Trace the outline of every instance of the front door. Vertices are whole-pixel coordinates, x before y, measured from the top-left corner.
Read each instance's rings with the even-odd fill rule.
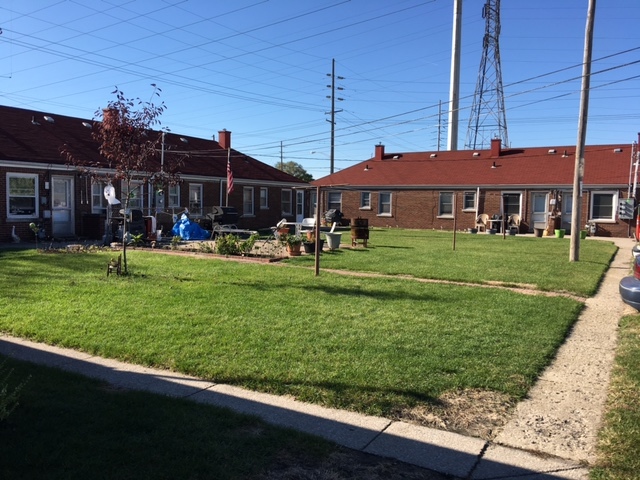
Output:
[[[571,234],[572,211],[573,201],[572,192],[566,191],[562,192],[561,213],[561,227],[559,228],[565,229],[567,234]]]
[[[75,236],[73,198],[73,178],[65,176],[52,176],[52,232],[54,237],[59,238],[65,238]]]
[[[296,222],[300,224],[305,216],[304,207],[304,199],[305,195],[303,190],[296,190]]]
[[[546,228],[547,219],[548,217],[547,213],[548,195],[547,193],[540,192],[532,194],[532,227],[536,229],[536,224],[543,225],[539,228]]]

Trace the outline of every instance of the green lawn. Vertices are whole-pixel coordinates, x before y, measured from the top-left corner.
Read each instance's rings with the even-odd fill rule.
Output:
[[[453,250],[453,233],[416,230],[372,229],[367,250],[360,246],[350,250],[344,249],[323,253],[320,267],[400,275],[411,275],[421,278],[429,278],[478,283],[496,282],[534,284],[540,289],[548,291],[565,291],[588,297],[595,293],[599,281],[617,248],[610,242],[589,239],[580,243],[580,262],[569,262],[570,239],[528,237],[458,233]],[[313,258],[308,256],[288,260],[292,263],[302,265],[313,265]],[[350,234],[347,230],[342,236],[342,243],[350,244]]]
[[[640,478],[640,365],[638,361],[640,357],[640,314],[623,318],[620,324],[619,343],[609,393],[604,425],[599,437],[599,456],[598,467],[591,472],[591,477],[595,480],[636,480]]]
[[[294,258],[280,264],[251,264],[211,259],[207,256],[184,257],[129,250],[130,277],[105,276],[110,253],[60,254],[29,251],[0,251],[0,331],[112,358],[194,374],[204,378],[268,392],[293,395],[304,401],[392,417],[405,407],[429,405],[445,392],[471,388],[496,390],[516,400],[524,396],[577,319],[583,303],[571,298],[522,294],[503,289],[418,282],[409,277],[450,280],[478,284],[493,282],[528,285],[541,290],[560,290],[584,296],[594,291],[616,248],[608,242],[583,241],[580,262],[568,263],[568,240],[460,234],[453,252],[451,233],[373,230],[369,247],[322,253],[320,277],[313,274],[312,258]],[[101,383],[50,369],[9,360],[13,383],[33,375],[21,393],[21,405],[0,427],[4,455],[0,456],[1,478],[85,478],[94,476],[128,478],[249,478],[282,465],[325,464],[335,447],[300,434],[267,426],[259,420],[184,401],[113,389]],[[387,278],[332,274],[330,268],[392,275]],[[629,441],[615,440],[623,451]],[[632,410],[633,401],[618,408]],[[597,478],[628,478],[613,474]],[[632,349],[627,358],[638,358]]]
[[[580,312],[582,303],[567,298],[524,295],[498,289],[415,282],[402,278],[370,278],[323,273],[315,278],[312,270],[275,265],[250,264],[169,256],[140,251],[129,251],[130,278],[105,277],[108,254],[38,254],[33,251],[1,252],[3,285],[12,285],[0,294],[0,331],[137,363],[173,369],[213,380],[280,394],[291,394],[302,400],[384,416],[399,408],[436,400],[443,392],[467,388],[492,389],[520,399],[546,366]],[[363,262],[362,257],[374,258],[381,271],[392,272],[402,263],[411,275],[481,282],[485,264],[494,272],[504,271],[504,281],[548,285],[546,269],[520,268],[512,258],[527,256],[526,265],[546,265],[553,250],[564,257],[569,245],[564,241],[460,235],[455,253],[451,251],[450,235],[404,231],[374,231],[371,249],[322,254],[323,265],[355,270],[371,268],[374,261]],[[614,250],[610,243],[586,242],[582,254],[585,262],[554,261],[566,277],[562,285],[568,291],[593,291]],[[398,253],[383,243],[395,243]],[[547,246],[539,252],[536,242]]]

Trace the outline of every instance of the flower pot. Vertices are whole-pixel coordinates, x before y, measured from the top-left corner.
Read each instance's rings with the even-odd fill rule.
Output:
[[[316,242],[312,241],[310,242],[303,242],[303,248],[305,253],[308,254],[314,254],[315,252],[315,248]],[[319,250],[322,251],[324,244],[324,239],[320,239],[319,242]]]
[[[478,233],[478,229],[476,228],[470,228],[469,231],[471,234],[476,234]]]
[[[558,238],[563,238],[565,234],[565,229],[555,229],[555,237]]]
[[[301,254],[301,247],[300,243],[295,245],[288,245],[287,247],[287,251],[289,255],[290,256],[300,256]]]
[[[488,234],[493,235],[495,235],[497,233],[497,229],[489,229],[487,230]]]
[[[338,249],[340,245],[342,233],[331,232],[327,232],[325,233],[328,246],[329,249],[332,250]]]
[[[584,240],[585,238],[586,240],[587,234],[587,230],[581,230],[580,234],[580,238]]]

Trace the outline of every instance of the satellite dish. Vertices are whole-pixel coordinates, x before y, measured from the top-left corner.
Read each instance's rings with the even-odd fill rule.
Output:
[[[106,200],[107,200],[109,205],[116,205],[120,204],[120,202],[115,196],[115,188],[110,184],[104,187],[104,196]]]

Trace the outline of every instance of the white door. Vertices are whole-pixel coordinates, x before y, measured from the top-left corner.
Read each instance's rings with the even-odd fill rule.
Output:
[[[304,213],[304,191],[300,190],[296,190],[296,222],[300,224],[305,216]]]
[[[75,236],[73,199],[73,178],[64,176],[52,176],[52,232],[54,237],[59,238],[70,237]]]
[[[535,228],[536,224],[541,224],[544,226],[541,228],[546,228],[546,224],[548,216],[547,213],[548,197],[547,193],[540,192],[538,193],[533,193],[532,198],[532,227]]]

